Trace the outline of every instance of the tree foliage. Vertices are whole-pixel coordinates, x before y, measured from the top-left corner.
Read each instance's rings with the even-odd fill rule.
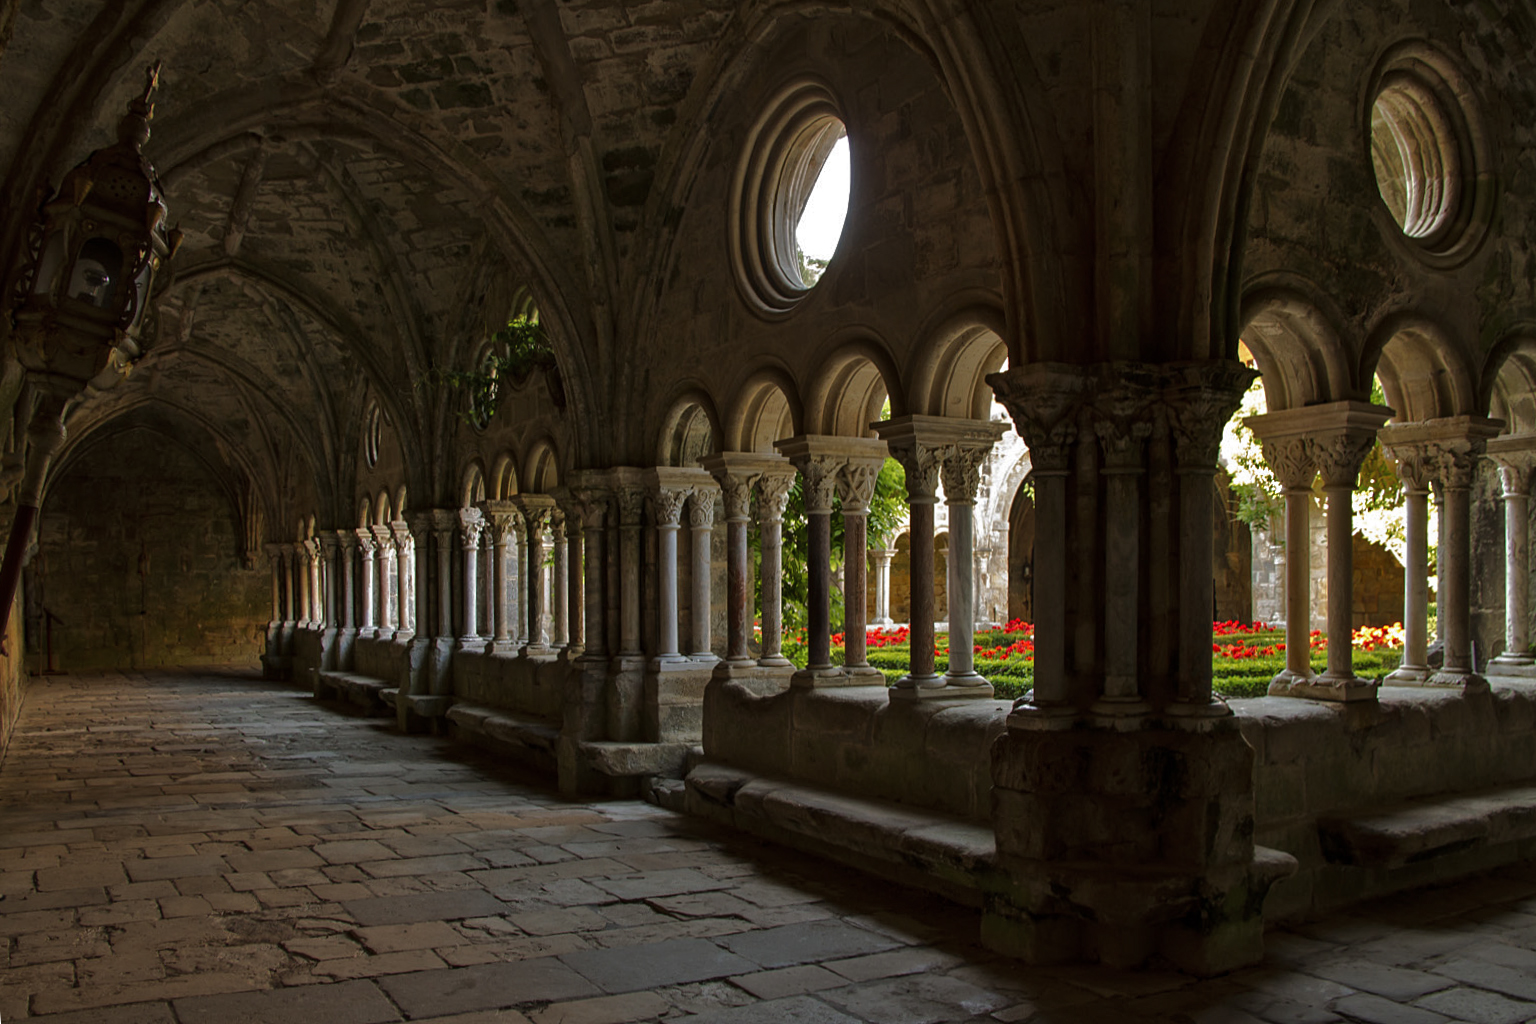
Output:
[[[464,404],[459,413],[460,417],[472,425],[483,428],[494,415],[502,384],[521,385],[535,369],[555,367],[554,353],[548,337],[535,316],[519,314],[491,336],[480,365],[470,370],[457,370],[435,367],[425,375],[421,383],[444,387],[464,393]]]

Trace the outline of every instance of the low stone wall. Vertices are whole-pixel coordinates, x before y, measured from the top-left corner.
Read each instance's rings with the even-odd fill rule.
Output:
[[[455,699],[517,713],[558,720],[562,713],[565,681],[571,672],[570,664],[562,658],[535,660],[508,654],[488,654],[481,652],[459,651],[453,655],[452,689]]]
[[[383,680],[391,686],[398,686],[403,667],[406,663],[408,646],[406,642],[397,643],[390,639],[376,639],[369,637],[358,637],[353,649],[353,664],[351,671],[357,674]]]
[[[802,782],[850,796],[894,801],[979,821],[991,820],[990,750],[993,742],[1002,732],[1010,704],[1004,701],[891,701],[884,686],[813,689],[772,689],[771,680],[749,682],[714,680],[705,690],[704,741],[706,758],[767,776]]]
[[[1471,794],[1483,794],[1536,779],[1536,683],[1496,681],[1490,693],[1462,696],[1458,691],[1383,687],[1378,704],[1340,705],[1275,697],[1231,701],[1245,737],[1255,752],[1256,843],[1292,854],[1300,865],[1297,875],[1276,885],[1266,904],[1266,917],[1273,921],[1309,917],[1377,895],[1455,877],[1521,857],[1520,844],[1469,842],[1466,848],[1391,866],[1360,866],[1326,855],[1320,825],[1384,814],[1398,805],[1421,808],[1426,824],[1450,818],[1446,803]]]

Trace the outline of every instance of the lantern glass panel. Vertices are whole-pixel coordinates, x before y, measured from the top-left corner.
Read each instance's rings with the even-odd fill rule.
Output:
[[[61,229],[52,233],[43,241],[43,251],[37,262],[37,277],[32,280],[32,295],[52,295],[58,283],[55,279],[59,276],[59,270],[63,267],[67,241]]]
[[[76,258],[66,293],[67,297],[102,310],[113,309],[123,268],[123,257],[121,249],[111,241],[97,237],[85,242]]]

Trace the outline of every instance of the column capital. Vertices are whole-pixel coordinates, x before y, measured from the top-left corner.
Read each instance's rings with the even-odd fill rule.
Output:
[[[1516,497],[1529,494],[1533,470],[1536,470],[1536,434],[1512,434],[1489,439],[1486,444],[1485,455],[1500,465],[1505,497]]]
[[[698,529],[713,528],[715,499],[721,492],[717,484],[712,484],[696,486],[690,493],[688,506],[690,528]]]
[[[874,428],[887,445],[891,456],[901,463],[906,473],[909,499],[916,503],[931,503],[935,498],[943,465],[952,456],[961,461],[956,490],[974,497],[975,486],[968,486],[967,467],[974,458],[977,468],[990,450],[1009,428],[1005,422],[913,415],[873,424]],[[951,489],[946,480],[945,489],[947,498]]]
[[[1157,399],[1162,391],[1162,377],[1137,364],[1120,376],[1099,386],[1083,409],[1092,411],[1091,425],[1103,451],[1105,473],[1138,472],[1142,469],[1145,442],[1152,432]],[[946,494],[950,488],[946,481]]]
[[[793,487],[797,475],[786,463],[785,471],[764,472],[756,483],[761,519],[765,522],[780,522],[787,505],[789,493]]]
[[[843,513],[857,515],[867,514],[874,495],[879,474],[884,462],[883,457],[880,463],[864,460],[851,461],[841,466],[836,479],[836,488]]]
[[[523,523],[523,516],[517,505],[512,500],[502,499],[482,501],[478,506],[488,525],[499,542],[504,543]]]
[[[1262,442],[1265,458],[1282,484],[1289,488],[1310,487],[1312,475],[1309,469],[1322,474],[1326,486],[1354,486],[1360,465],[1376,439],[1377,433],[1394,412],[1389,408],[1356,401],[1343,401],[1280,411],[1248,417],[1245,422]]]
[[[1225,428],[1259,372],[1232,360],[1219,360],[1174,365],[1169,368],[1170,379],[1162,400],[1175,442],[1176,457],[1181,469],[1213,471],[1217,468],[1221,439]]]
[[[325,554],[328,558],[335,555],[341,542],[337,535],[331,531],[325,531],[316,538]]]
[[[990,453],[989,449],[958,445],[951,445],[942,450],[941,476],[948,505],[973,505],[979,488],[981,466]]]
[[[1056,363],[1034,363],[989,375],[987,379],[999,401],[1008,411],[1020,436],[1029,448],[1034,473],[1064,473],[1069,471],[1073,447],[1078,435],[1078,412],[1091,399],[1100,375],[1096,367]]]
[[[582,486],[573,491],[579,516],[584,529],[601,531],[604,527],[612,497],[612,491],[606,487],[588,487]]]
[[[355,531],[350,529],[343,529],[335,531],[336,538],[342,550],[349,554],[357,549],[357,536]]]
[[[409,525],[405,520],[395,520],[388,524],[391,531],[395,548],[401,557],[406,557],[411,548],[414,538]]]
[[[375,524],[369,528],[376,542],[376,546],[381,549],[393,548],[394,533],[390,525],[384,524]]]
[[[807,455],[799,455],[791,460],[801,475],[805,512],[809,514],[830,514],[842,464],[837,457],[829,455]]]
[[[433,530],[433,513],[429,511],[418,511],[409,514],[407,518],[410,530],[418,537],[424,537]]]
[[[752,490],[767,473],[779,473],[787,480],[784,490],[785,495],[794,478],[793,468],[783,456],[769,453],[747,452],[722,452],[709,455],[700,460],[700,465],[711,474],[720,486],[726,511],[726,522],[747,522],[750,517],[750,501]]]
[[[378,542],[371,527],[359,527],[354,532],[360,549],[364,556],[371,556],[378,547]]]
[[[1392,449],[1411,448],[1427,465],[1433,465],[1433,477],[1445,487],[1453,489],[1470,488],[1478,459],[1490,442],[1495,440],[1504,425],[1502,421],[1475,416],[1455,416],[1392,425],[1382,429],[1382,443]]]
[[[465,507],[458,510],[458,525],[464,546],[470,548],[477,546],[485,524],[483,515],[479,509],[474,507]]]
[[[676,526],[680,524],[682,513],[686,502],[695,489],[704,486],[714,489],[714,478],[703,469],[683,467],[655,467],[643,473],[647,496],[658,525]]]

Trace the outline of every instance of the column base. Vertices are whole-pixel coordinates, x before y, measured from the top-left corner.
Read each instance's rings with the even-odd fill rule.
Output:
[[[828,666],[827,667],[809,668],[795,672],[791,678],[791,685],[796,688],[823,688],[844,687],[856,685],[864,685],[861,681],[848,675],[841,666]]]
[[[648,666],[649,670],[653,672],[690,666],[692,662],[690,658],[681,654],[668,654],[651,659]]]
[[[414,638],[415,630],[395,630],[391,636],[392,642],[404,643],[408,643]]]
[[[707,665],[712,666],[720,660],[713,652],[696,652],[688,655],[688,659],[696,664]]]
[[[891,686],[888,691],[890,700],[925,700],[965,696],[960,692],[952,692],[942,675],[935,674],[930,676],[904,676]]]
[[[1425,686],[1433,675],[1435,670],[1427,666],[1417,666],[1403,665],[1384,677],[1383,684],[1395,686]]]
[[[553,661],[559,658],[559,651],[546,644],[527,644],[519,652],[522,656],[535,661]]]
[[[493,641],[488,651],[493,654],[509,656],[516,656],[519,652],[520,646],[516,641],[510,639],[498,640]]]
[[[1522,662],[1517,657],[1507,661],[1500,660],[1506,657],[1502,655],[1490,660],[1485,671],[1486,676],[1492,678],[1498,677],[1524,679],[1536,679],[1536,664],[1528,659]]]
[[[1378,681],[1355,677],[1341,678],[1326,675],[1308,678],[1293,676],[1286,678],[1287,673],[1283,673],[1271,681],[1268,692],[1269,696],[1281,696],[1323,701],[1340,702],[1371,701],[1377,699]]]
[[[856,682],[852,685],[886,685],[885,676],[876,668],[866,664],[855,666],[843,666],[843,673]]]
[[[1124,725],[1133,728],[1141,728],[1136,720],[1150,713],[1152,707],[1139,697],[1128,699],[1101,698],[1093,703],[1090,708],[1091,714],[1101,720],[1100,724],[1111,729]]]
[[[771,668],[778,668],[793,667],[793,663],[781,655],[773,655],[757,659],[755,663],[758,667]]]
[[[483,638],[476,636],[465,636],[458,639],[455,645],[456,650],[474,653],[486,653],[486,643]]]
[[[1430,687],[1454,689],[1460,689],[1463,694],[1487,693],[1489,689],[1488,681],[1482,675],[1469,670],[1453,668],[1442,670],[1434,674],[1425,685]]]

